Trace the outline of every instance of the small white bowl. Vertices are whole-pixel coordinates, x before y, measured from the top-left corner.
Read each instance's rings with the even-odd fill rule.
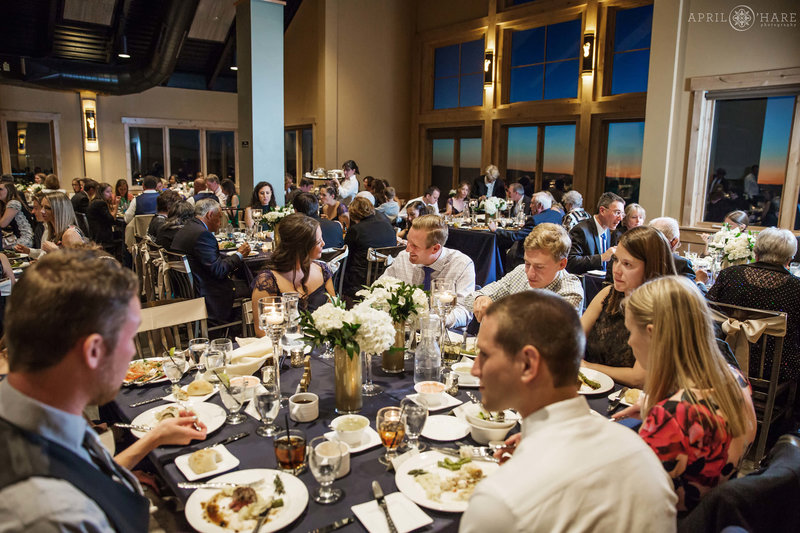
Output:
[[[357,446],[361,443],[364,431],[369,425],[369,419],[363,416],[350,414],[337,417],[331,423],[331,427],[336,433],[337,439],[352,446]],[[340,429],[340,426],[345,422],[353,426],[359,426],[355,429]]]
[[[470,428],[470,433],[473,439],[480,444],[484,445],[489,443],[491,441],[503,441],[513,427],[513,424],[509,426],[498,428],[488,428],[474,425],[471,421],[468,420]]]
[[[438,405],[442,400],[441,396],[445,389],[445,384],[437,381],[424,381],[417,383],[414,387],[415,391],[419,394],[419,397],[426,405],[431,406]]]
[[[468,378],[472,377],[471,374],[471,370],[473,366],[473,362],[461,362],[452,365],[452,370],[457,374],[458,374],[460,379]]]

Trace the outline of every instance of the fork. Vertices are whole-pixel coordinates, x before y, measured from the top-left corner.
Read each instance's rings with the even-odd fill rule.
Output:
[[[477,397],[474,393],[470,391],[466,391],[467,396],[468,396],[473,403],[481,404]]]

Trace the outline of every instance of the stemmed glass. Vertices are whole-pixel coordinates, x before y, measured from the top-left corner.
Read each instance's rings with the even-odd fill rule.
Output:
[[[279,428],[272,423],[277,416],[280,409],[280,390],[274,382],[262,384],[265,390],[257,393],[254,398],[255,404],[263,425],[258,428],[256,432],[259,436],[266,437],[272,437]]]
[[[233,350],[233,344],[231,340],[226,338],[221,338],[219,339],[215,339],[210,342],[210,349],[218,351],[222,353],[224,358],[224,364],[227,365],[230,361],[230,354]]]
[[[408,447],[409,451],[423,451],[426,447],[425,443],[419,443],[419,437],[427,419],[428,413],[428,409],[426,405],[421,405],[409,398],[404,398],[401,402],[402,420],[405,425],[405,429],[408,440]]]
[[[383,388],[380,386],[373,383],[372,364],[372,353],[368,352],[362,352],[364,357],[365,373],[365,381],[362,385],[362,396],[375,396],[383,392]]]
[[[273,364],[276,369],[276,383],[280,384],[280,365],[279,358],[281,354],[280,347],[280,341],[284,331],[286,322],[286,316],[284,304],[281,297],[270,296],[259,299],[258,303],[259,309],[259,324],[262,330],[269,334],[272,341],[273,351]]]
[[[208,338],[194,338],[189,341],[189,351],[196,366],[197,372],[196,378],[200,378],[202,374],[206,372],[206,364],[203,358],[210,345]]]
[[[171,381],[171,386],[164,388],[165,392],[169,393],[178,385],[188,364],[182,352],[176,352],[172,355],[168,352],[164,352],[165,359],[163,363],[163,369],[166,376]]]
[[[431,290],[432,308],[437,309],[442,322],[441,324],[442,340],[446,338],[447,333],[446,326],[446,321],[448,314],[452,311],[455,306],[457,298],[457,294],[454,281],[443,279],[434,279],[431,284]]]
[[[379,458],[379,462],[385,466],[389,466],[392,460],[397,457],[396,450],[402,442],[405,435],[405,426],[402,420],[402,411],[400,407],[384,407],[378,411],[376,419],[376,426],[383,445],[386,449],[385,454]]]
[[[319,482],[320,487],[311,492],[315,502],[322,504],[330,504],[339,501],[343,494],[343,490],[330,488],[342,462],[342,445],[337,441],[329,441],[323,436],[317,436],[310,441],[307,452],[308,463],[313,476]]]
[[[243,406],[245,399],[245,387],[241,385],[228,385],[221,380],[220,397],[223,404],[228,412],[226,419],[227,423],[233,425],[239,424],[245,421],[246,417],[240,412]]]
[[[260,231],[260,222],[263,216],[263,213],[261,209],[252,209],[251,213],[254,223],[253,232]]]
[[[209,381],[215,383],[220,381],[218,376],[216,370],[220,370],[224,372],[224,367],[225,357],[223,352],[213,348],[209,348],[206,352],[206,362],[209,372]]]

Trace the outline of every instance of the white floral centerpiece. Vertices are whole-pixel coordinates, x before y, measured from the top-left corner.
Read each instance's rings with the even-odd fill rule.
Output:
[[[708,241],[708,247],[711,252],[720,254],[723,260],[730,264],[734,264],[749,263],[755,261],[754,249],[756,234],[749,230],[745,232],[737,228],[733,229],[727,224],[723,224],[722,228],[716,233],[711,236]]]
[[[284,218],[289,215],[295,212],[293,207],[289,206],[285,206],[283,207],[279,207],[263,215],[263,219],[266,224],[272,229]]]
[[[484,210],[487,216],[494,216],[500,211],[506,210],[508,207],[506,200],[501,198],[495,197],[489,197],[482,201],[481,202],[479,207]]]

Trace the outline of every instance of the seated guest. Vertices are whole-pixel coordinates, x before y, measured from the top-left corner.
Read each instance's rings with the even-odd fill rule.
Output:
[[[423,215],[428,214],[427,206],[422,201],[417,201],[413,202],[408,202],[405,206],[403,210],[406,214],[405,219],[405,223],[398,233],[398,243],[405,244],[405,239],[415,219]]]
[[[615,381],[630,386],[641,388],[645,377],[645,371],[635,359],[628,343],[628,333],[624,325],[624,315],[622,311],[622,300],[646,281],[662,276],[675,274],[672,253],[664,235],[654,228],[644,226],[625,232],[616,249],[616,260],[613,267],[613,284],[605,287],[592,300],[581,319],[587,338],[584,366],[606,373]]]
[[[86,238],[78,227],[72,205],[65,193],[56,192],[46,194],[42,201],[43,217],[47,226],[47,240],[42,241],[42,250],[46,253],[52,252],[62,247],[67,248],[81,246],[86,242]]]
[[[60,188],[60,183],[58,177],[54,174],[48,174],[45,179],[43,193],[57,192],[61,192],[66,194],[64,190]]]
[[[489,306],[478,335],[477,356],[471,372],[481,380],[482,403],[487,410],[496,411],[514,407],[524,419],[521,433],[511,437],[497,455],[513,452],[512,457],[477,485],[460,523],[460,533],[510,532],[556,532],[633,531],[674,532],[676,497],[668,476],[646,444],[629,429],[592,414],[585,397],[578,395],[576,384],[584,339],[577,313],[572,305],[548,291],[534,290],[508,296]],[[609,497],[608,486],[614,486],[614,497]]]
[[[194,195],[188,199],[191,203],[195,203],[203,199],[212,199],[219,202],[219,198],[213,191],[209,190],[208,184],[205,178],[199,177],[194,180]]]
[[[527,217],[522,228],[515,230],[498,229],[495,221],[489,221],[488,228],[497,235],[497,246],[502,254],[513,247],[516,242],[523,241],[535,226],[542,223],[549,223],[560,224],[563,216],[552,208],[552,196],[546,192],[542,191],[534,194],[530,202],[530,210],[531,216]],[[510,252],[511,257],[508,262],[508,266],[512,268],[522,261],[523,251],[521,245]]]
[[[31,258],[36,259],[44,253],[41,249],[41,244],[43,240],[47,240],[49,236],[43,215],[42,201],[45,195],[41,190],[32,195],[33,199],[33,205],[32,214],[35,219],[33,230],[33,243],[31,247],[26,246],[18,242],[14,247],[14,251],[27,254],[31,256]]]
[[[514,218],[531,215],[531,197],[525,195],[523,186],[518,183],[512,183],[508,188],[509,199],[511,206],[510,216]]]
[[[239,219],[240,197],[237,192],[235,183],[229,179],[224,179],[221,184],[221,188],[225,196],[225,202],[222,204],[225,208],[225,212],[227,215],[230,223],[234,228],[238,228],[239,224]]]
[[[376,211],[385,215],[390,221],[394,221],[399,216],[399,206],[396,200],[396,191],[394,187],[386,187],[382,189],[382,197],[383,199],[376,209]]]
[[[319,206],[317,198],[314,194],[307,192],[302,192],[299,194],[295,195],[292,205],[296,212],[304,214],[316,220],[321,228],[323,240],[326,248],[340,248],[344,245],[343,228],[339,222],[326,219],[319,218]]]
[[[669,217],[658,217],[650,221],[650,226],[662,232],[667,240],[673,253],[673,258],[677,274],[686,277],[692,281],[695,281],[696,275],[691,261],[680,255],[677,251],[681,244],[679,223],[676,219]]]
[[[440,192],[439,188],[435,186],[432,186],[425,190],[422,196],[411,199],[408,203],[417,202],[422,202],[428,208],[428,212],[434,214],[439,214],[438,200],[440,196]]]
[[[499,169],[494,165],[488,165],[485,170],[485,175],[479,177],[474,180],[471,192],[471,196],[480,200],[490,197],[506,198],[506,191],[504,182],[500,177]]]
[[[170,210],[177,202],[181,201],[180,195],[175,191],[168,189],[164,189],[159,195],[156,202],[157,210],[156,215],[152,218],[148,227],[147,234],[155,239],[161,226],[166,222]]]
[[[119,179],[115,185],[115,200],[118,204],[118,212],[122,213],[126,213],[129,206],[133,199],[133,195],[129,191],[128,182],[124,179]]]
[[[139,482],[130,471],[145,455],[160,445],[185,445],[194,439],[205,439],[206,429],[201,424],[199,432],[191,426],[198,420],[192,413],[181,412],[181,417],[165,420],[113,459],[81,414],[88,404],[101,405],[115,399],[135,350],[134,340],[141,319],[137,280],[135,274],[100,252],[85,250],[65,250],[47,255],[28,269],[23,280],[16,284],[9,300],[5,333],[10,374],[0,384],[0,479],[0,522],[4,531],[148,531],[150,501],[144,496]],[[44,325],[62,323],[65,317],[70,317],[70,327],[49,327],[46,335],[40,334]]]
[[[749,217],[746,212],[738,210],[732,211],[726,214],[724,218],[723,223],[728,225],[730,229],[743,232],[747,230],[749,223]],[[698,233],[697,235],[701,237],[705,244],[703,251],[701,255],[705,256],[708,252],[708,242],[712,235],[708,233]]]
[[[614,193],[607,192],[602,194],[598,202],[598,214],[591,218],[578,223],[570,231],[570,236],[572,240],[572,247],[570,251],[567,268],[570,273],[580,274],[593,270],[606,270],[606,266],[613,256],[616,244],[619,239],[619,233],[615,231],[623,217],[625,203],[623,199]]]
[[[469,207],[470,183],[463,180],[456,191],[455,196],[448,198],[445,214],[453,216],[462,214]]]
[[[348,207],[343,203],[336,199],[336,190],[332,187],[320,187],[319,195],[320,203],[322,207],[320,215],[321,218],[339,222],[346,231],[350,224],[350,216],[348,212]],[[352,197],[350,200],[355,197],[355,192]]]
[[[131,222],[136,215],[156,214],[156,203],[159,193],[156,189],[157,181],[155,177],[148,175],[143,179],[143,192],[131,201],[126,211],[124,216],[126,224]]]
[[[644,225],[646,214],[645,209],[640,205],[636,203],[632,203],[625,206],[625,215],[620,225],[621,232],[624,232],[630,229]]]
[[[312,179],[306,178],[301,178],[299,187],[292,188],[291,191],[286,193],[285,200],[285,205],[293,205],[294,198],[301,193],[311,193],[314,187],[314,183]]]
[[[172,243],[172,249],[187,256],[194,281],[196,295],[205,298],[210,322],[227,322],[235,313],[233,302],[236,296],[237,288],[228,275],[243,266],[243,257],[249,254],[250,248],[247,243],[242,244],[235,253],[227,256],[221,254],[214,233],[218,232],[222,219],[221,206],[217,200],[208,198],[198,201],[195,205],[195,217],[187,222],[176,234]],[[242,286],[241,291],[249,290]]]
[[[562,226],[551,223],[544,223],[535,227],[526,238],[524,242],[524,264],[520,265],[500,279],[467,296],[465,303],[468,309],[472,308],[476,320],[480,323],[487,308],[494,302],[508,295],[533,289],[542,289],[551,291],[563,297],[580,312],[582,308],[584,293],[581,280],[576,276],[565,271],[567,257],[571,244],[568,234]]]
[[[90,203],[94,198],[96,196],[98,183],[94,180],[90,179],[82,180],[83,184],[82,189],[78,190],[72,197],[71,200],[74,212],[79,213],[87,214],[88,208]],[[73,180],[73,182],[73,188],[75,185]]]
[[[788,316],[786,336],[783,341],[783,348],[780,372],[780,381],[797,380],[800,376],[800,280],[789,272],[788,267],[797,250],[797,240],[789,230],[773,228],[763,229],[756,237],[754,249],[756,262],[751,264],[731,266],[719,272],[717,279],[708,292],[708,299],[717,302],[758,309],[786,312]],[[758,364],[761,359],[760,349],[753,345],[751,352],[749,373],[758,375]],[[767,342],[765,376],[770,376],[772,356],[772,340]]]
[[[177,232],[190,220],[194,218],[195,206],[187,201],[181,200],[173,205],[170,209],[167,220],[164,223],[158,230],[156,237],[156,244],[168,250],[172,251],[172,243]]]
[[[206,185],[209,192],[214,194],[222,206],[226,205],[226,195],[221,186],[219,177],[214,174],[209,174],[206,178]]]
[[[84,180],[80,178],[73,178],[72,183],[73,192],[71,193],[70,194],[70,199],[75,196],[79,194],[83,189],[83,184]]]
[[[253,210],[261,210],[263,215],[277,208],[277,202],[274,194],[274,190],[271,184],[265,181],[261,181],[256,184],[254,188],[250,203],[245,209],[245,213],[244,218],[247,229],[253,229],[255,225],[255,220],[253,217]]]
[[[13,184],[14,183],[2,183],[0,186],[0,228],[6,229],[12,233],[16,243],[28,247],[33,247],[34,243],[34,230],[35,218],[28,208],[27,203]]]
[[[299,310],[312,312],[327,302],[329,297],[335,297],[331,272],[326,263],[319,261],[325,244],[323,240],[320,226],[317,220],[300,213],[294,213],[284,218],[277,226],[277,244],[266,264],[266,268],[259,272],[253,284],[252,299],[253,305],[257,307],[259,299],[268,296],[279,296],[287,292],[299,293]],[[266,334],[255,320],[255,333],[259,338]]]
[[[386,193],[386,189],[389,185],[387,180],[375,178],[372,183],[372,188],[370,192],[374,195],[376,208],[380,206],[387,201]],[[388,217],[390,215],[385,215]],[[398,208],[399,211],[399,205]]]
[[[348,247],[348,258],[343,281],[342,292],[345,297],[352,299],[357,291],[366,283],[367,271],[367,252],[369,248],[396,246],[396,236],[393,228],[386,218],[381,216],[376,216],[374,208],[367,199],[360,197],[355,197],[350,204],[349,211],[352,223],[345,236],[344,242]]]
[[[720,352],[715,338],[712,318],[702,295],[692,283],[680,277],[668,276],[645,283],[628,297],[625,309],[625,324],[630,333],[630,344],[636,359],[647,372],[641,415],[644,420],[639,433],[658,456],[673,481],[678,498],[678,512],[691,511],[709,490],[736,476],[739,466],[755,436],[756,418],[748,384],[739,371],[729,366]]]
[[[408,233],[406,250],[400,253],[395,260],[386,270],[383,276],[392,277],[413,285],[422,286],[426,291],[431,289],[433,280],[444,280],[454,282],[457,298],[455,307],[445,318],[446,327],[459,327],[466,326],[472,318],[472,312],[466,304],[466,297],[475,290],[475,267],[473,261],[460,251],[444,247],[448,236],[448,228],[442,216],[428,214],[415,219]]]
[[[87,213],[87,219],[90,231],[94,241],[102,246],[106,250],[116,256],[117,248],[121,243],[122,239],[114,236],[114,231],[118,206],[115,202],[112,186],[108,183],[102,183],[97,186],[98,193],[90,203]]]
[[[591,218],[591,215],[584,210],[582,206],[583,202],[583,197],[578,191],[572,190],[565,193],[562,198],[562,202],[566,213],[562,219],[561,224],[569,231],[580,222]]]

